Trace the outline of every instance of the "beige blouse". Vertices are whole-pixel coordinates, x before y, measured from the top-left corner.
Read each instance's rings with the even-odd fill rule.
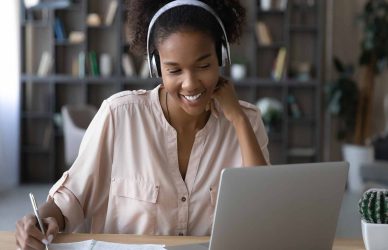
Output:
[[[150,91],[141,90],[120,92],[105,100],[87,130],[80,147],[79,154],[73,165],[49,191],[49,195],[61,210],[65,219],[65,231],[85,231],[95,233],[115,233],[165,235],[192,235],[199,236],[210,235],[220,173],[222,169],[229,167],[239,167],[243,164],[238,141],[233,126],[223,115],[219,106],[215,104],[207,124],[196,135],[189,161],[186,176],[183,181],[178,166],[177,143],[177,133],[164,117],[159,100],[159,86]],[[267,148],[268,138],[258,109],[253,105],[240,101],[242,107],[251,122],[265,158],[269,164],[269,156]]]

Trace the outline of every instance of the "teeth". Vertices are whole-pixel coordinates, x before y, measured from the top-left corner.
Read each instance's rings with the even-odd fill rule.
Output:
[[[198,99],[202,94],[203,93],[199,93],[199,94],[192,96],[184,96],[187,100],[192,101],[194,101]]]

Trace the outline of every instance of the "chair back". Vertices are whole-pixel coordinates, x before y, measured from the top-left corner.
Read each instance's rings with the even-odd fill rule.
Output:
[[[89,105],[65,105],[61,109],[61,111],[63,118],[64,146],[65,160],[66,165],[69,167],[73,164],[78,154],[79,148],[83,137],[87,128],[97,111],[96,107]]]

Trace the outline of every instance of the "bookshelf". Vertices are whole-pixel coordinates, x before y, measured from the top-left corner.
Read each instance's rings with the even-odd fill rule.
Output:
[[[320,161],[321,157],[321,126],[322,122],[321,111],[322,79],[321,73],[322,67],[323,22],[325,2],[320,0],[288,0],[285,8],[279,8],[279,4],[285,1],[272,1],[271,9],[261,10],[261,0],[244,2],[248,11],[248,26],[246,30],[245,39],[240,46],[234,46],[232,53],[232,62],[234,57],[244,55],[249,74],[247,78],[237,84],[237,90],[242,98],[255,104],[260,98],[271,97],[278,101],[283,107],[280,121],[268,132],[270,143],[269,148],[272,164],[310,162]],[[274,77],[274,70],[277,58],[283,47],[286,52],[284,65],[279,78]],[[258,32],[257,22],[265,25],[266,32]],[[250,90],[238,88],[240,85],[249,86]],[[271,42],[267,44],[268,31]],[[295,102],[299,111],[294,112]]]
[[[52,182],[58,179],[68,167],[64,162],[63,134],[60,124],[60,110],[64,104],[90,104],[99,107],[104,99],[117,92],[128,89],[150,89],[157,85],[157,80],[140,77],[144,59],[131,55],[136,75],[127,76],[122,66],[122,56],[129,53],[129,47],[125,40],[125,31],[126,13],[124,1],[119,1],[111,24],[105,25],[107,12],[113,0],[73,0],[73,4],[65,9],[50,11],[28,11],[22,8],[20,13],[21,53],[21,131],[21,177],[21,182]],[[289,0],[285,10],[272,9],[267,11],[260,10],[260,0],[243,1],[248,8],[248,24],[241,45],[232,46],[232,59],[242,55],[249,71],[246,78],[234,81],[237,92],[241,99],[254,103],[262,97],[273,97],[280,101],[284,109],[280,126],[275,130],[269,132],[271,159],[273,163],[316,161],[320,159],[320,151],[321,53],[322,31],[321,25],[323,2],[316,0],[314,6],[305,7],[299,3],[304,1]],[[97,63],[102,54],[108,55],[111,65],[110,74],[103,76],[94,74],[89,66],[91,50],[96,53]],[[287,52],[284,72],[281,79],[276,81],[271,78],[273,64],[279,50],[284,47]],[[295,62],[311,62],[311,78],[303,81],[297,79],[290,70]],[[272,37],[271,44],[263,46],[258,43],[254,25],[259,20],[266,24]],[[290,94],[294,96],[303,112],[301,118],[291,118],[287,99]],[[46,74],[37,75],[42,60],[42,56],[46,51],[51,57],[51,62]],[[62,23],[65,35],[60,40],[54,23],[59,19]],[[75,42],[69,39],[71,32],[85,35]],[[101,25],[92,26],[94,13],[100,17]],[[80,65],[87,65],[83,69]]]

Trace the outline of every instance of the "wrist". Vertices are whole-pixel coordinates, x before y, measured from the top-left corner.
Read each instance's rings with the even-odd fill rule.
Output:
[[[243,111],[242,110],[239,112],[235,112],[231,117],[230,121],[233,125],[236,128],[240,126],[241,125],[246,124],[244,123],[249,122],[247,117]]]

